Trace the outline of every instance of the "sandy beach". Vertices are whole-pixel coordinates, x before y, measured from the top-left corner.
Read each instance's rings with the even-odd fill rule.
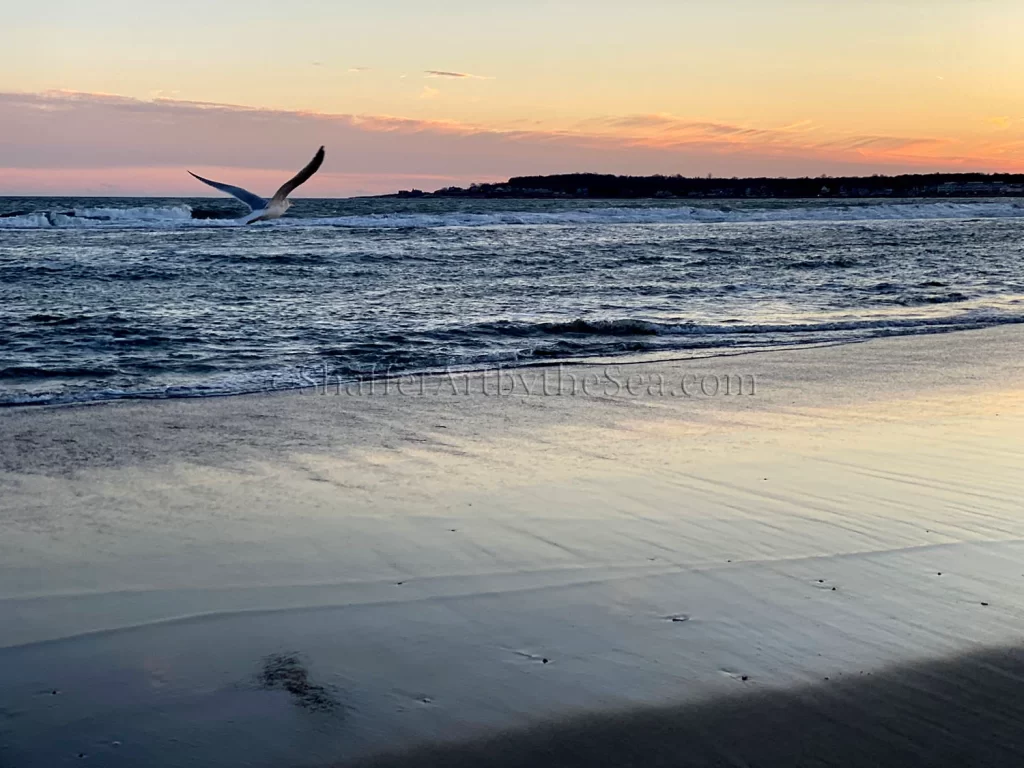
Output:
[[[1008,327],[689,360],[652,359],[406,380],[357,391],[322,382],[301,393],[0,410],[0,767],[26,766],[661,765],[1009,765],[1023,762],[1024,514],[1024,326]]]

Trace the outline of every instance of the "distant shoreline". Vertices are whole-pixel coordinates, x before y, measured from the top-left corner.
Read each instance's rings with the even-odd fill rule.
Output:
[[[906,174],[897,176],[774,178],[761,177],[731,178],[668,176],[620,176],[605,174],[577,173],[539,176],[512,177],[506,182],[473,184],[468,187],[449,187],[430,192],[415,189],[377,196],[383,198],[459,198],[496,199],[518,198],[535,199],[810,199],[816,198],[839,199],[904,198],[917,199],[979,197],[1024,197],[1024,174],[943,173],[929,174]]]

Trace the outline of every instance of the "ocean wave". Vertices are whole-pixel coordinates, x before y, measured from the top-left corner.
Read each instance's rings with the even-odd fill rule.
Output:
[[[931,317],[888,317],[791,323],[755,323],[727,322],[710,324],[684,321],[677,322],[635,318],[592,320],[580,318],[562,321],[528,322],[499,321],[477,325],[468,330],[473,333],[499,334],[517,337],[536,337],[557,335],[622,337],[636,336],[721,336],[782,334],[797,335],[830,333],[837,334],[861,331],[908,331],[1014,323],[1024,323],[1024,314],[978,311],[953,316]],[[960,302],[960,298],[948,298],[928,303]]]
[[[839,257],[823,260],[805,259],[783,265],[788,268],[793,269],[819,269],[823,268],[834,269],[845,269],[855,267],[859,264],[855,259],[844,257]]]
[[[857,342],[879,337],[933,334],[1024,322],[1024,313],[980,310],[941,317],[881,317],[786,323],[746,323],[734,320],[706,323],[639,318],[593,319],[533,322],[495,321],[424,332],[436,342],[453,339],[474,339],[483,345],[475,351],[453,358],[418,353],[379,342],[324,349],[296,361],[292,367],[226,372],[213,365],[195,364],[173,371],[177,376],[204,374],[188,384],[96,387],[97,379],[124,381],[123,372],[113,368],[20,366],[0,369],[0,380],[17,381],[28,387],[0,392],[0,406],[69,404],[126,399],[174,399],[262,393],[310,387],[312,371],[349,381],[380,374],[407,375],[442,373],[448,370],[479,370],[514,367],[559,361],[581,361],[649,353],[674,353],[694,357],[791,346]],[[92,380],[86,384],[68,389],[58,382],[74,379]],[[159,362],[152,363],[153,374],[168,373]],[[506,343],[483,344],[487,338],[505,337]]]
[[[193,222],[193,211],[189,205],[176,206],[136,206],[124,208],[112,207],[86,208],[77,208],[54,211],[20,212],[0,218],[0,228],[17,229],[58,229],[112,226],[122,227],[170,226],[187,224]]]
[[[73,378],[104,378],[117,375],[119,371],[93,367],[51,367],[29,366],[11,366],[0,369],[0,379]]]
[[[561,225],[779,223],[908,220],[1024,218],[1024,205],[1016,202],[955,202],[943,201],[869,204],[793,204],[775,207],[685,205],[676,207],[656,206],[585,207],[552,211],[531,211],[384,213],[315,217],[294,216],[252,225],[256,227],[407,228],[475,227]],[[91,228],[102,227],[125,228],[228,227],[245,225],[239,211],[237,219],[227,212],[196,209],[183,204],[174,206],[156,206],[85,208],[61,211],[20,212],[0,218],[0,228],[17,229]]]
[[[322,226],[360,228],[403,228],[477,227],[521,225],[682,224],[836,222],[890,220],[1006,218],[1024,218],[1024,206],[1018,203],[991,202],[975,203],[938,202],[858,205],[816,205],[763,208],[685,206],[675,207],[609,207],[554,211],[473,213],[469,212],[429,214],[424,213],[382,214],[330,217],[311,219],[282,219],[269,225],[290,226]]]
[[[918,285],[918,287],[932,290],[924,292],[907,289],[903,286],[887,282],[877,284],[868,291],[873,295],[873,303],[904,306],[908,307],[971,302],[971,296],[959,291],[937,292],[933,289],[947,286],[936,281],[929,281]]]
[[[904,303],[908,305],[923,304],[934,304],[957,303],[968,301],[970,297],[960,292],[953,291],[945,294],[932,294],[921,296],[909,296],[904,298]]]

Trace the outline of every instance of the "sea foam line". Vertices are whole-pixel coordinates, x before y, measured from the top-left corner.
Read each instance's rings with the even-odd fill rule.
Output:
[[[1024,218],[1024,205],[1015,201],[955,202],[943,201],[870,204],[814,204],[761,208],[683,205],[678,207],[644,206],[595,207],[553,211],[516,211],[420,213],[383,213],[318,217],[292,217],[253,225],[259,227],[312,228],[319,227],[364,228],[415,228],[562,225],[779,223],[914,220],[935,220]],[[241,210],[238,218],[195,218],[193,209],[183,204],[178,206],[118,208],[82,208],[60,211],[35,211],[0,218],[0,228],[16,229],[228,227],[244,226]]]

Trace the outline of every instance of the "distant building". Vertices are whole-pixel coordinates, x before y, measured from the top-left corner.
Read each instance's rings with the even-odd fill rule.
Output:
[[[946,195],[975,196],[983,195],[988,196],[995,196],[1009,194],[1020,194],[1024,188],[1020,185],[1008,185],[1001,181],[973,181],[969,182],[948,182],[938,185],[937,190],[939,194]]]

